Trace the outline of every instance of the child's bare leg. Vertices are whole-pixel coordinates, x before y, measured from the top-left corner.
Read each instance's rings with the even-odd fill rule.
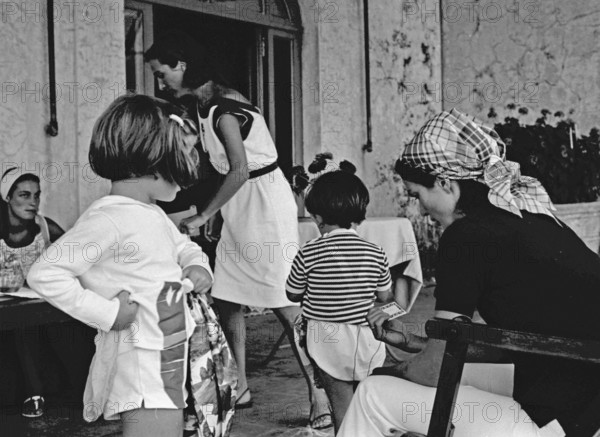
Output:
[[[176,436],[178,437],[183,435],[183,410],[179,409],[154,409],[138,408],[140,409],[131,410],[121,414],[123,437],[171,437]]]
[[[214,298],[215,303],[219,311],[222,328],[236,360],[238,371],[238,381],[237,390],[238,402],[244,403],[250,400],[249,394],[245,396],[241,397],[248,388],[246,372],[246,349],[245,345],[246,337],[246,328],[242,305]]]
[[[330,400],[333,412],[335,432],[337,434],[353,396],[355,383],[352,381],[344,381],[336,379],[319,368],[320,375],[325,387],[325,390]]]
[[[299,306],[288,306],[290,307],[276,308],[273,311],[283,326],[302,371],[308,386],[309,396],[311,403],[312,416],[308,419],[312,421],[315,418],[330,412],[329,405],[329,401],[326,394],[323,389],[319,389],[314,386],[314,374],[315,370],[310,363],[310,361],[302,349],[298,347],[294,333],[294,324],[297,316],[300,314],[301,310]],[[312,423],[316,427],[321,427],[323,423]]]

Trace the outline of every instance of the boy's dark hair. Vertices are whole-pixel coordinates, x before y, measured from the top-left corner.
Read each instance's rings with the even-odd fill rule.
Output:
[[[181,119],[185,117],[184,112],[179,108],[163,100],[143,95],[130,94],[119,97],[108,107],[95,123],[92,134],[89,153],[89,160],[92,170],[101,177],[114,181],[153,175],[159,175],[169,182],[174,182],[181,187],[188,187],[197,180],[196,160],[185,148],[184,141],[187,127],[180,126],[180,120],[170,118],[171,113]]]
[[[148,62],[155,59],[160,63],[175,68],[180,61],[186,63],[186,69],[183,75],[183,81],[182,85],[187,88],[195,89],[211,80],[221,85],[230,85],[226,79],[217,70],[210,56],[203,47],[199,44],[189,35],[179,30],[173,29],[166,32],[156,38],[154,43],[144,54],[144,61]]]
[[[309,213],[320,215],[325,224],[338,226],[349,229],[353,223],[359,224],[365,219],[367,206],[369,202],[369,193],[366,187],[359,177],[345,171],[337,170],[323,174],[317,178],[309,189],[305,201],[305,205]]]

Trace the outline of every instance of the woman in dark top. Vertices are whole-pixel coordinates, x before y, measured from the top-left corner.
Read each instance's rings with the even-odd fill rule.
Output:
[[[476,308],[488,325],[509,329],[523,330],[572,338],[600,339],[600,323],[596,312],[600,305],[600,259],[563,223],[552,214],[553,206],[538,180],[520,175],[518,164],[504,160],[505,146],[495,132],[453,110],[438,115],[426,123],[406,147],[396,167],[410,195],[420,200],[421,210],[443,225],[444,232],[440,240],[436,270],[436,317],[452,319],[461,316],[472,317]],[[463,413],[455,422],[455,436],[564,436],[580,413],[600,391],[600,370],[588,364],[534,356],[512,354],[515,370],[512,398],[482,390],[475,384],[460,387],[456,406]],[[367,316],[378,338],[410,352],[419,352],[411,359],[380,372],[388,376],[369,377],[357,391],[338,436],[354,435],[384,436],[391,428],[426,434],[436,386],[445,342],[429,340],[404,331],[389,330],[384,313],[375,309]],[[470,348],[469,353],[474,360],[488,360],[485,351]],[[406,403],[418,406],[416,411],[407,414]]]

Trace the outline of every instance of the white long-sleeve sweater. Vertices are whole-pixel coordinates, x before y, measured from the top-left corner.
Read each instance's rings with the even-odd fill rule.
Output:
[[[107,332],[115,322],[119,306],[116,296],[121,290],[130,290],[133,300],[140,304],[136,320],[139,328],[135,334],[136,346],[150,349],[163,349],[168,343],[169,328],[175,332],[176,326],[169,327],[170,312],[177,311],[171,304],[177,302],[176,307],[182,308],[183,291],[180,287],[183,268],[192,265],[201,266],[212,275],[207,257],[197,245],[180,233],[159,206],[146,204],[124,196],[108,195],[94,202],[82,215],[72,228],[47,249],[31,269],[27,278],[28,284],[48,302],[80,321]]]

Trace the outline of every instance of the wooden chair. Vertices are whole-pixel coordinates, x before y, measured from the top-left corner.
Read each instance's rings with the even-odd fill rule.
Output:
[[[550,336],[526,332],[500,329],[481,324],[439,319],[432,319],[427,322],[426,331],[429,338],[445,340],[447,341],[427,437],[452,437],[454,429],[451,420],[469,344],[489,346],[515,352],[523,352],[582,361],[600,364],[600,341],[582,340]],[[595,399],[577,419],[575,429],[566,437],[592,437],[598,430],[594,423],[600,414],[600,393]]]

